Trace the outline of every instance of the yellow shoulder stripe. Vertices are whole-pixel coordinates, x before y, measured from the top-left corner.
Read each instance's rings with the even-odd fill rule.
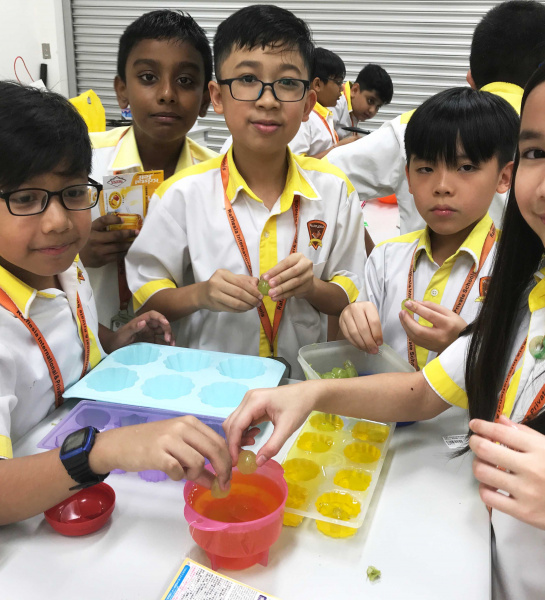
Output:
[[[294,155],[295,161],[299,164],[302,169],[309,171],[316,171],[335,175],[344,181],[347,186],[347,195],[350,195],[356,190],[344,172],[338,167],[333,165],[326,160],[300,155]]]
[[[379,243],[375,246],[378,247],[390,243],[412,243],[418,239],[422,236],[425,230],[424,229],[416,231],[407,233],[403,235],[392,238]]]
[[[412,110],[402,114],[400,118],[400,123],[403,124],[407,124],[412,116],[416,109],[414,109]]]
[[[161,198],[164,194],[173,184],[186,177],[194,175],[202,174],[215,169],[220,169],[223,156],[218,156],[216,157],[205,161],[182,170],[163,182],[157,189],[155,193]]]

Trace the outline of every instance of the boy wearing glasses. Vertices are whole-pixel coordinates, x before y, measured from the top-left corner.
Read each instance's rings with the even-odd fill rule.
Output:
[[[233,145],[225,155],[193,167],[163,183],[152,200],[146,223],[127,256],[127,276],[137,309],[158,309],[171,320],[181,319],[179,342],[189,347],[281,358],[290,365],[292,377],[304,376],[296,361],[299,347],[325,339],[325,314],[336,315],[361,292],[365,260],[363,219],[354,190],[342,172],[312,158],[296,156],[287,147],[315,103],[315,92],[308,88],[314,50],[308,26],[286,9],[268,5],[256,5],[242,8],[219,25],[214,43],[217,82],[209,85],[214,110],[223,115],[233,136]]]
[[[148,312],[132,320],[114,333],[99,325],[93,296],[86,272],[78,259],[78,253],[87,241],[91,226],[91,209],[98,200],[100,186],[86,179],[91,167],[91,148],[85,123],[71,104],[59,95],[0,81],[0,490],[0,526],[36,515],[73,494],[73,490],[93,485],[105,479],[111,469],[133,470],[161,469],[174,479],[198,479],[210,487],[212,474],[203,474],[203,454],[216,464],[223,488],[230,478],[231,464],[225,443],[220,436],[192,417],[116,429],[100,433],[91,426],[69,435],[70,454],[52,450],[38,455],[13,458],[12,445],[61,403],[64,389],[74,383],[103,358],[104,354],[140,339],[170,341],[170,326],[162,314]]]

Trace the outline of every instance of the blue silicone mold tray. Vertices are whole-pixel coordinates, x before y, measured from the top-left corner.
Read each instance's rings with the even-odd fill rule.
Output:
[[[71,433],[87,426],[93,426],[102,431],[125,426],[147,423],[182,416],[184,413],[118,404],[102,404],[94,401],[82,400],[37,444],[38,448],[50,450],[61,446],[65,438]],[[202,415],[196,415],[201,421],[223,437],[225,437],[222,427],[223,419]],[[141,479],[152,482],[157,482],[167,479],[167,475],[161,471],[153,470],[146,470],[138,473]],[[124,474],[124,471],[116,470],[113,474]]]
[[[235,409],[249,389],[274,387],[279,383],[284,371],[284,364],[265,358],[173,347],[142,343],[129,346],[113,352],[82,379],[65,391],[64,398],[80,398],[161,409],[179,412],[225,418]]]

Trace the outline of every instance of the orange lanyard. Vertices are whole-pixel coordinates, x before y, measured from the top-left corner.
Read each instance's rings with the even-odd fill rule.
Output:
[[[525,339],[520,347],[510,368],[501,389],[494,420],[496,423],[503,412],[507,392],[511,380],[516,370],[518,364],[524,353],[527,343],[527,339]],[[538,414],[545,404],[545,383],[536,395],[532,403],[526,413],[521,423],[525,423]]]
[[[461,311],[474,284],[478,277],[479,273],[487,258],[493,246],[496,239],[496,230],[494,224],[492,224],[485,240],[482,251],[478,267],[476,270],[471,268],[463,284],[452,310],[456,314],[460,314]],[[408,277],[407,290],[407,299],[413,299],[414,285],[415,258],[418,244],[412,256]],[[416,350],[414,342],[407,336],[408,359],[411,364],[418,372],[419,368],[416,355]]]
[[[64,384],[58,364],[47,342],[32,319],[25,319],[17,307],[5,292],[0,289],[0,305],[9,311],[23,323],[34,338],[41,351],[47,366],[52,382],[55,395],[55,406],[58,407],[62,404],[62,396],[64,392]],[[77,298],[77,312],[80,323],[84,348],[84,364],[80,378],[86,374],[89,365],[90,349],[90,338],[81,302],[78,293]]]
[[[313,111],[321,120],[331,136],[333,143],[335,144],[339,142],[339,139],[337,134],[335,130],[332,131],[326,119],[320,114],[315,110],[313,108]]]
[[[224,193],[224,199],[225,207],[230,226],[232,230],[234,238],[249,273],[252,277],[252,269],[251,262],[246,242],[237,218],[230,201],[227,196],[227,188],[229,180],[229,170],[226,153],[221,164],[221,174]],[[257,308],[258,314],[265,334],[269,343],[271,352],[271,356],[274,356],[274,342],[276,338],[286,303],[285,299],[277,301],[272,326],[263,302]],[[295,231],[293,242],[289,254],[293,253],[297,250],[298,234],[298,226],[300,210],[300,198],[297,194],[293,200],[292,207],[294,219]]]

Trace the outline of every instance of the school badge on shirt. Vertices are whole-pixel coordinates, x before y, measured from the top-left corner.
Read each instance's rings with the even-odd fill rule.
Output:
[[[85,281],[85,277],[84,277],[83,273],[79,267],[77,267],[77,278],[79,283]]]
[[[307,226],[309,234],[310,239],[309,246],[312,246],[316,250],[322,246],[322,242],[327,226],[326,222],[319,220],[312,220],[307,222]]]

